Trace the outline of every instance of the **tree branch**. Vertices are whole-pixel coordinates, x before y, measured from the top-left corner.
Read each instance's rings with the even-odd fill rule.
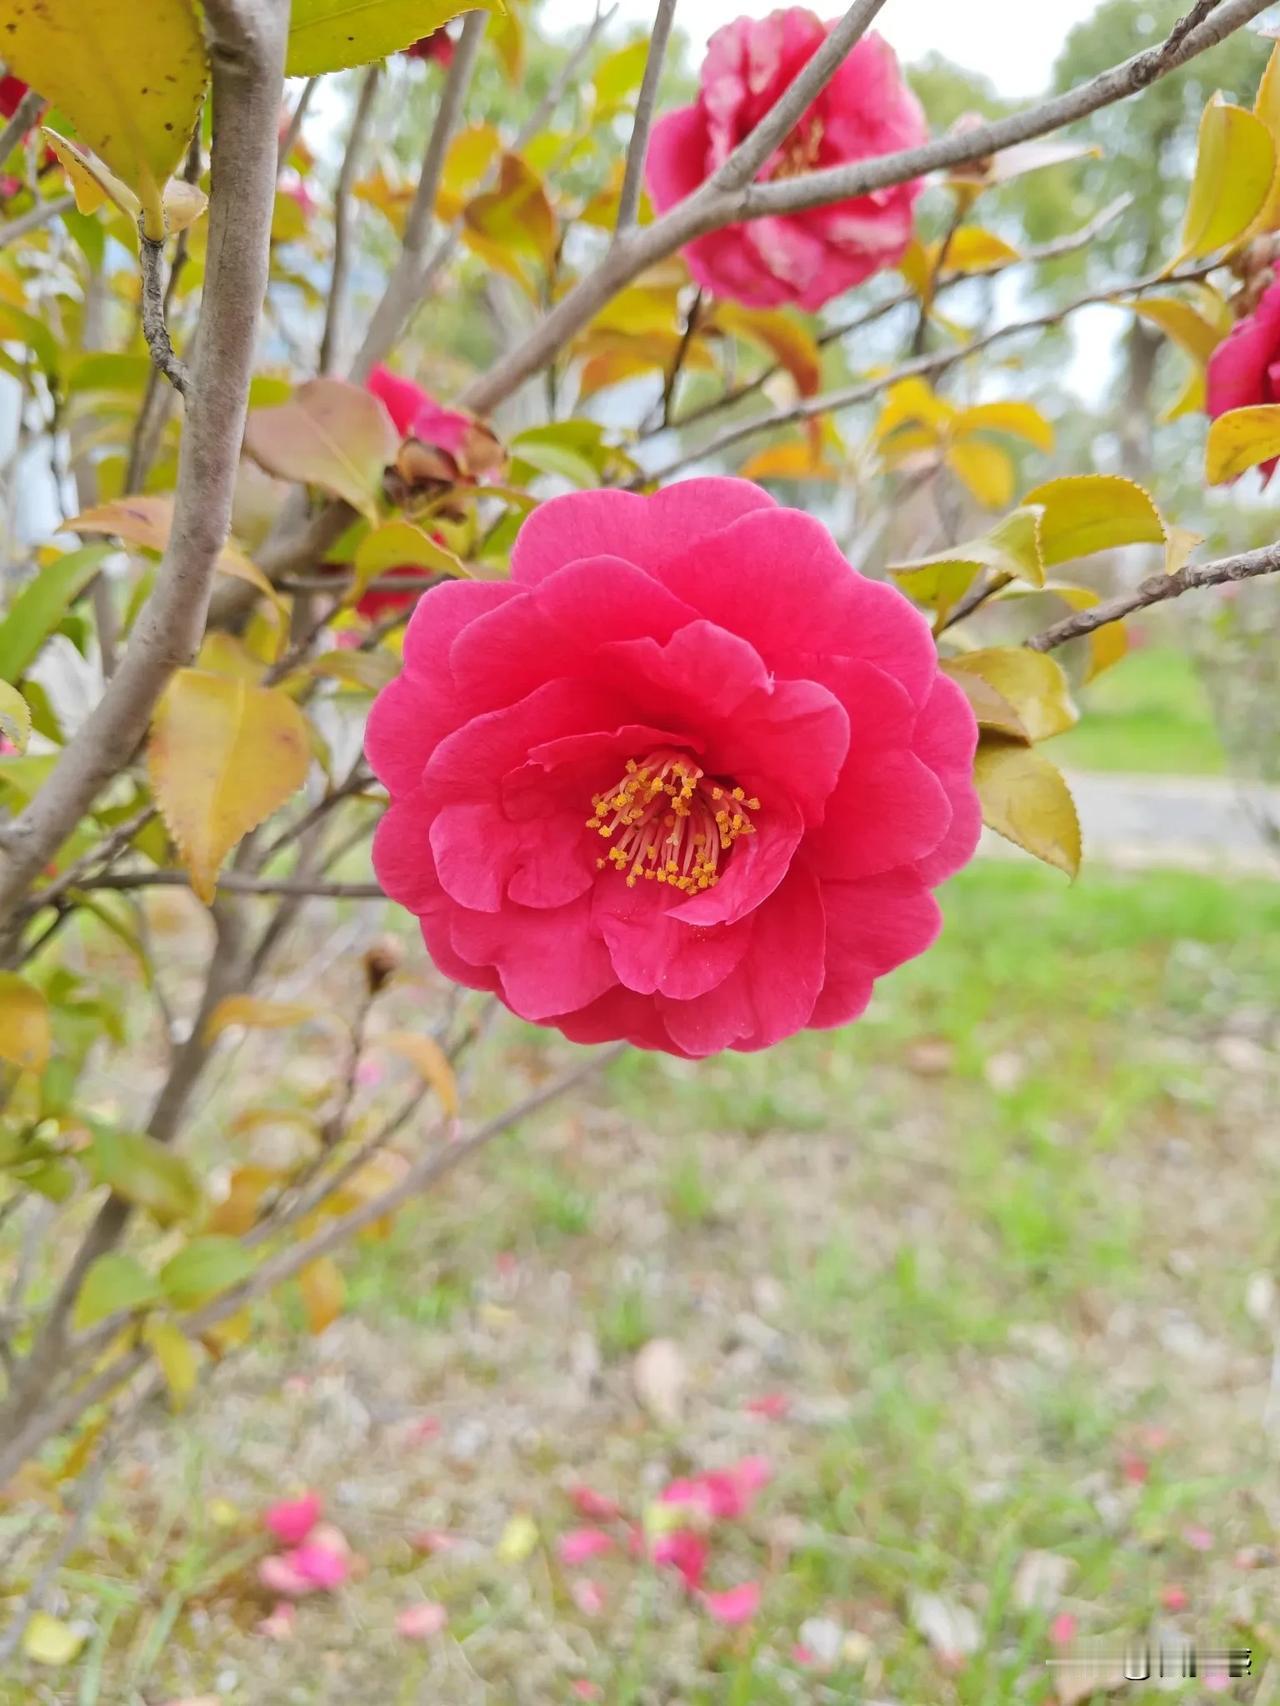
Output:
[[[127,651],[96,709],[64,749],[46,785],[0,838],[0,916],[2,920],[145,733],[155,704],[174,670],[195,654],[203,634],[216,558],[226,540],[258,322],[266,286],[270,225],[275,192],[276,138],[288,13],[287,0],[207,0],[214,96],[214,133],[206,274],[193,387],[182,440],[172,532],[152,593],[137,623]]]
[[[39,228],[72,209],[75,204],[73,195],[64,195],[48,201],[39,202],[23,214],[0,226],[0,250],[32,231]]]
[[[401,337],[423,293],[424,255],[433,220],[435,205],[449,145],[458,124],[486,27],[487,13],[480,11],[467,13],[441,97],[438,112],[429,136],[414,199],[407,216],[401,250],[382,297],[373,314],[350,376],[361,382]]]
[[[155,367],[184,398],[188,395],[191,381],[188,369],[173,350],[165,314],[165,294],[163,276],[163,242],[147,236],[139,227],[142,292],[142,329]]]
[[[296,877],[267,877],[232,870],[221,873],[216,884],[222,891],[263,896],[284,895],[334,899],[386,899],[385,891],[374,883],[348,883]],[[153,887],[190,887],[190,874],[181,870],[146,869],[119,873],[110,872],[87,878],[75,886],[82,891],[104,890],[128,891]]]
[[[521,343],[462,393],[461,406],[486,414],[547,363],[613,295],[650,266],[698,236],[736,222],[809,209],[868,194],[947,167],[974,162],[1006,147],[1047,133],[1134,94],[1210,48],[1263,12],[1271,0],[1225,0],[1213,17],[1194,28],[1171,47],[1168,40],[1064,94],[1018,113],[964,132],[953,133],[917,148],[818,172],[724,191],[712,179],[648,227],[634,229],[615,243],[598,268],[570,291]]]
[[[335,189],[333,258],[330,287],[319,354],[319,372],[326,375],[337,367],[336,357],[350,265],[350,237],[351,193],[368,129],[371,121],[382,70],[381,62],[374,62],[364,73]]]
[[[40,117],[45,105],[44,99],[36,89],[28,88],[9,119],[0,130],[0,163],[6,161],[9,155]]]
[[[639,93],[626,160],[615,228],[615,236],[620,236],[635,223],[642,189],[644,166],[666,51],[675,11],[676,0],[657,0],[645,69]]]
[[[1273,545],[1201,565],[1187,565],[1173,574],[1155,574],[1142,581],[1137,587],[1063,619],[1024,642],[1031,650],[1047,652],[1069,641],[1149,607],[1178,597],[1189,591],[1216,585],[1223,585],[1280,572],[1280,544]]]

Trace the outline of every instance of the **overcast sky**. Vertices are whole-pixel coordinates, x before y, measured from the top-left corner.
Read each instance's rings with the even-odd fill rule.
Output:
[[[1093,11],[1097,0],[889,0],[875,25],[907,61],[933,50],[991,78],[1001,92],[1011,95],[1034,94],[1044,86],[1055,57],[1071,27]],[[676,23],[700,50],[715,29],[738,16],[763,16],[776,9],[781,0],[677,0]],[[549,0],[544,15],[549,26],[570,31],[591,14],[590,0]],[[622,15],[640,25],[652,19],[653,0],[621,0]],[[841,9],[837,0],[808,0],[820,16],[837,16]],[[1168,9],[1171,23],[1182,9],[1166,0],[1154,0],[1158,9]]]

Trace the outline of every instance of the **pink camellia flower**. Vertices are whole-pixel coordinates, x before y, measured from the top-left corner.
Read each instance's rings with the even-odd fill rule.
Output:
[[[1206,380],[1206,411],[1213,420],[1226,412],[1245,407],[1280,403],[1280,279],[1263,293],[1252,312],[1239,320],[1227,337],[1213,351],[1208,361]],[[1264,485],[1270,481],[1277,465],[1277,458],[1261,464]]]
[[[729,226],[695,239],[683,251],[694,279],[713,293],[759,308],[789,303],[812,310],[902,258],[912,237],[913,204],[922,186],[917,180],[817,209]],[[714,33],[707,48],[696,104],[664,115],[653,130],[645,173],[651,200],[660,214],[691,194],[718,167],[774,105],[826,39],[830,28],[808,9],[790,7],[761,19],[741,18]],[[894,52],[873,32],[856,44],[832,80],[765,164],[758,177],[774,180],[915,147],[927,139],[927,125],[918,101],[902,79]]]
[[[442,1632],[448,1622],[447,1609],[440,1602],[424,1601],[415,1604],[398,1613],[395,1622],[396,1632],[405,1639],[425,1641]]]
[[[308,1493],[296,1499],[279,1501],[268,1507],[262,1516],[264,1525],[284,1546],[295,1546],[304,1541],[321,1517],[322,1505],[319,1495]]]
[[[560,1537],[557,1548],[558,1554],[563,1563],[571,1567],[577,1566],[614,1549],[614,1538],[603,1530],[594,1528],[579,1528],[569,1531]]]
[[[961,691],[940,672],[928,624],[895,588],[860,577],[819,522],[739,479],[683,482],[649,497],[602,490],[553,498],[531,513],[516,541],[509,582],[447,582],[422,599],[405,633],[403,673],[380,694],[371,712],[365,749],[393,802],[378,829],[373,858],[384,891],[418,915],[431,957],[456,982],[496,993],[519,1015],[585,1043],[617,1037],[688,1058],[765,1047],[803,1028],[839,1026],[865,1010],[875,979],[929,947],[940,925],[931,889],[972,856],[981,822],[971,776],[976,724]]]

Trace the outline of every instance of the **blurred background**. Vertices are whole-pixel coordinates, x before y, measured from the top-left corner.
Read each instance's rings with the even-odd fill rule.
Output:
[[[941,894],[947,927],[937,948],[884,983],[858,1025],[696,1065],[638,1054],[517,1132],[353,1254],[347,1313],[316,1337],[289,1302],[267,1309],[251,1342],[177,1417],[157,1416],[122,1455],[99,1535],[75,1557],[57,1610],[95,1615],[78,1664],[0,1677],[0,1701],[258,1706],[602,1700],[614,1706],[813,1702],[980,1706],[1103,1698],[1123,1677],[1046,1665],[1084,1638],[1187,1637],[1252,1649],[1252,1676],[1171,1684],[1185,1697],[1280,1703],[1280,1145],[1280,672],[1274,586],[1259,582],[1174,605],[1135,624],[1132,656],[1082,692],[1083,725],[1054,742],[1082,807],[1087,867],[1076,885],[994,844]],[[1021,251],[1084,225],[1121,193],[1131,204],[1088,248],[955,289],[946,312],[974,331],[1157,269],[1175,246],[1202,108],[1216,87],[1250,105],[1271,44],[1249,32],[1075,131],[1098,155],[1026,176],[984,199],[982,223]],[[1211,494],[1202,485],[1203,416],[1161,421],[1186,380],[1186,358],[1128,311],[1100,305],[945,383],[948,397],[1026,396],[1054,423],[1055,451],[1018,451],[1019,489],[1068,471],[1129,474],[1214,553],[1274,539],[1276,502],[1255,477]],[[1164,38],[1183,7],[1172,0],[891,0],[881,18],[939,132],[965,113],[997,115]],[[824,514],[866,569],[986,525],[961,497],[941,515],[901,506],[861,453],[872,418],[841,417],[840,477],[779,492]],[[387,1001],[404,1029],[438,1011],[442,991],[405,921],[390,908],[342,905],[293,946],[284,990],[343,1001],[352,953],[386,932],[403,940],[406,967]],[[312,1490],[352,1550],[349,1580],[276,1624],[258,1574],[263,1508]],[[535,309],[481,267],[419,321],[416,372],[445,398]],[[629,1525],[650,1524],[671,1482],[746,1464],[750,1491],[711,1522],[703,1599],[630,1556]],[[539,99],[589,12],[581,0],[527,7],[526,70],[518,89],[483,60],[470,116],[512,127]],[[328,1082],[332,1041],[308,1027],[250,1038],[228,1053],[200,1120],[220,1131],[245,1084]],[[462,1105],[475,1118],[571,1059],[568,1045],[501,1017],[470,1060]],[[417,155],[438,94],[438,68],[396,63],[377,163],[389,178]],[[693,0],[679,7],[665,99],[689,98],[709,32],[765,0]],[[906,353],[915,327],[908,309],[831,348],[831,383]],[[355,80],[338,78],[307,124],[317,196],[336,170]],[[355,299],[371,302],[396,239],[365,200]],[[283,361],[324,244],[297,233],[297,296],[271,330]],[[581,87],[645,28],[648,7],[621,0]],[[655,400],[644,380],[598,401],[607,425],[634,426]],[[1120,586],[1159,566],[1139,549],[1091,564],[1095,585]],[[35,458],[12,474],[31,533],[48,522]],[[161,894],[153,915],[182,973],[183,903]],[[931,188],[919,203],[923,234],[946,227],[948,195]],[[662,433],[642,451],[657,467],[687,440]],[[899,291],[896,275],[867,285],[858,309]],[[753,1614],[714,1595],[758,1587]]]

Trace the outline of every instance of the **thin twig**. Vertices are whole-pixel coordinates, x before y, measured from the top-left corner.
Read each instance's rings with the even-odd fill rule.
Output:
[[[638,96],[626,161],[615,227],[615,238],[626,232],[636,222],[643,182],[644,166],[668,41],[674,16],[676,0],[657,0],[646,64]]]
[[[0,130],[0,163],[5,162],[15,147],[38,120],[45,106],[44,98],[37,90],[29,88],[21,98],[9,119]]]
[[[300,93],[291,115],[286,129],[280,139],[278,149],[278,170],[283,169],[300,135],[303,121],[320,79],[313,76],[308,79]]]
[[[39,202],[29,210],[0,226],[0,249],[57,218],[74,208],[74,195],[64,195],[51,200]]]
[[[459,122],[486,27],[487,13],[475,10],[467,14],[445,82],[436,119],[429,135],[415,194],[406,219],[401,248],[382,297],[374,311],[350,374],[353,379],[362,381],[401,336],[423,291],[424,255],[449,145]]]
[[[333,256],[330,287],[319,354],[319,370],[322,375],[335,370],[350,264],[351,194],[373,112],[382,70],[381,62],[376,62],[367,68],[361,83],[346,147],[335,186]]]
[[[165,294],[163,278],[163,242],[149,237],[139,230],[142,286],[142,329],[155,366],[184,398],[189,394],[190,375],[186,367],[173,350],[165,316]]]
[[[293,895],[332,899],[385,899],[385,892],[376,884],[321,881],[295,877],[267,877],[232,870],[222,872],[217,879],[218,888],[227,892],[265,896],[276,895]],[[79,890],[87,892],[99,890],[126,891],[156,887],[189,887],[191,880],[187,872],[180,870],[145,869],[140,871],[111,872],[89,877],[76,885]]]
[[[1024,642],[1033,650],[1045,652],[1140,610],[1180,596],[1188,591],[1216,585],[1223,585],[1280,572],[1280,543],[1203,565],[1187,565],[1172,574],[1156,574],[1145,579],[1135,588],[1065,618]]]

